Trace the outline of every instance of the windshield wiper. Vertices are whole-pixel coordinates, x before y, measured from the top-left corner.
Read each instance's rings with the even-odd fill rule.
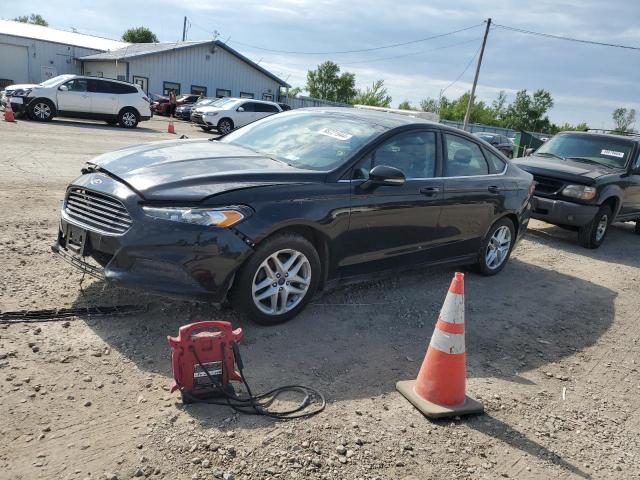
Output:
[[[590,159],[582,157],[567,157],[568,159],[573,160],[581,161],[587,163],[594,164],[602,166],[609,167],[609,165]]]
[[[539,155],[545,155],[554,157],[562,160],[566,160],[566,158],[556,154],[549,152],[537,152],[534,154]]]

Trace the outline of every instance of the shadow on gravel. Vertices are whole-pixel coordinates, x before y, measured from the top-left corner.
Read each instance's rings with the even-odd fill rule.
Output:
[[[109,125],[105,123],[98,123],[86,122],[63,119],[55,119],[48,123],[52,126],[63,126],[89,129],[112,130],[124,130],[118,125]],[[158,133],[158,131],[150,128],[142,127],[140,123],[136,128],[127,130],[130,132],[135,132]]]
[[[592,250],[581,247],[577,240],[577,232],[565,229],[541,222],[536,222],[535,226],[530,227],[527,232],[527,236],[544,245],[582,256],[606,262],[640,268],[640,236],[634,233],[634,223],[614,223],[610,227],[604,242],[600,248]]]
[[[296,319],[286,324],[268,328],[255,325],[238,318],[232,309],[215,310],[207,305],[173,301],[125,290],[104,288],[102,283],[93,283],[78,297],[76,306],[84,305],[86,298],[100,305],[141,303],[151,303],[148,313],[128,318],[86,318],[87,324],[110,345],[124,354],[141,369],[165,375],[170,383],[170,354],[166,336],[176,334],[180,326],[197,320],[214,319],[228,320],[244,329],[245,337],[241,345],[246,375],[254,391],[262,392],[277,386],[294,383],[309,385],[325,393],[329,401],[370,397],[393,391],[396,380],[415,378],[454,271],[449,268],[438,268],[331,291],[318,298]],[[595,343],[613,321],[615,292],[584,280],[514,259],[500,275],[486,278],[472,273],[466,275],[467,362],[469,377],[496,377],[516,382],[526,382],[519,373],[557,361]]]
[[[591,476],[565,460],[557,454],[529,438],[524,434],[514,429],[507,424],[487,414],[468,422],[468,426],[483,434],[494,438],[543,461],[552,463],[575,475],[585,479],[590,479]]]

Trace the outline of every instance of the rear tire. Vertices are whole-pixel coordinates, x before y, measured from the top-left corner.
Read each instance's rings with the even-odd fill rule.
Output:
[[[136,128],[138,124],[139,120],[138,114],[132,108],[127,108],[122,110],[118,116],[118,122],[121,128]]]
[[[610,206],[604,204],[598,211],[592,220],[587,224],[578,230],[578,243],[585,248],[594,249],[600,247],[604,240],[608,231],[608,228],[612,221],[613,214]]]
[[[478,260],[475,266],[476,271],[486,276],[491,276],[500,272],[506,265],[508,261],[516,239],[515,232],[515,228],[513,222],[507,218],[502,218],[493,224],[489,230],[483,241]]]
[[[321,276],[321,265],[318,253],[313,245],[304,237],[291,233],[275,235],[260,245],[256,251],[244,264],[237,275],[230,296],[231,304],[249,320],[262,325],[273,325],[290,320],[305,308],[316,292]]]

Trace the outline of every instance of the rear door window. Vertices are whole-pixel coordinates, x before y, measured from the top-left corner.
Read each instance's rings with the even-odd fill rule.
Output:
[[[256,111],[263,112],[274,113],[279,112],[278,108],[274,105],[270,104],[259,103],[258,105],[257,103],[257,107]]]
[[[479,145],[471,141],[459,136],[450,134],[444,134],[447,152],[446,165],[445,171],[447,177],[456,177],[485,175],[489,174],[489,166],[483,155]]]
[[[489,165],[490,173],[494,174],[503,173],[506,163],[496,155],[489,151],[485,149],[484,152]]]

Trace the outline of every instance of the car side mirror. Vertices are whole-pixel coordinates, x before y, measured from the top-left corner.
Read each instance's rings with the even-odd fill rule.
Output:
[[[404,173],[400,170],[394,167],[383,165],[378,165],[369,172],[369,179],[362,184],[362,188],[369,188],[373,186],[402,186],[406,180]]]
[[[237,111],[239,112],[243,112],[245,111],[244,107],[238,107]]]
[[[492,142],[491,140],[491,145],[495,146],[499,145],[499,142],[497,140],[493,140]]]
[[[68,91],[68,87],[65,85],[61,85],[59,88],[60,91]]]

